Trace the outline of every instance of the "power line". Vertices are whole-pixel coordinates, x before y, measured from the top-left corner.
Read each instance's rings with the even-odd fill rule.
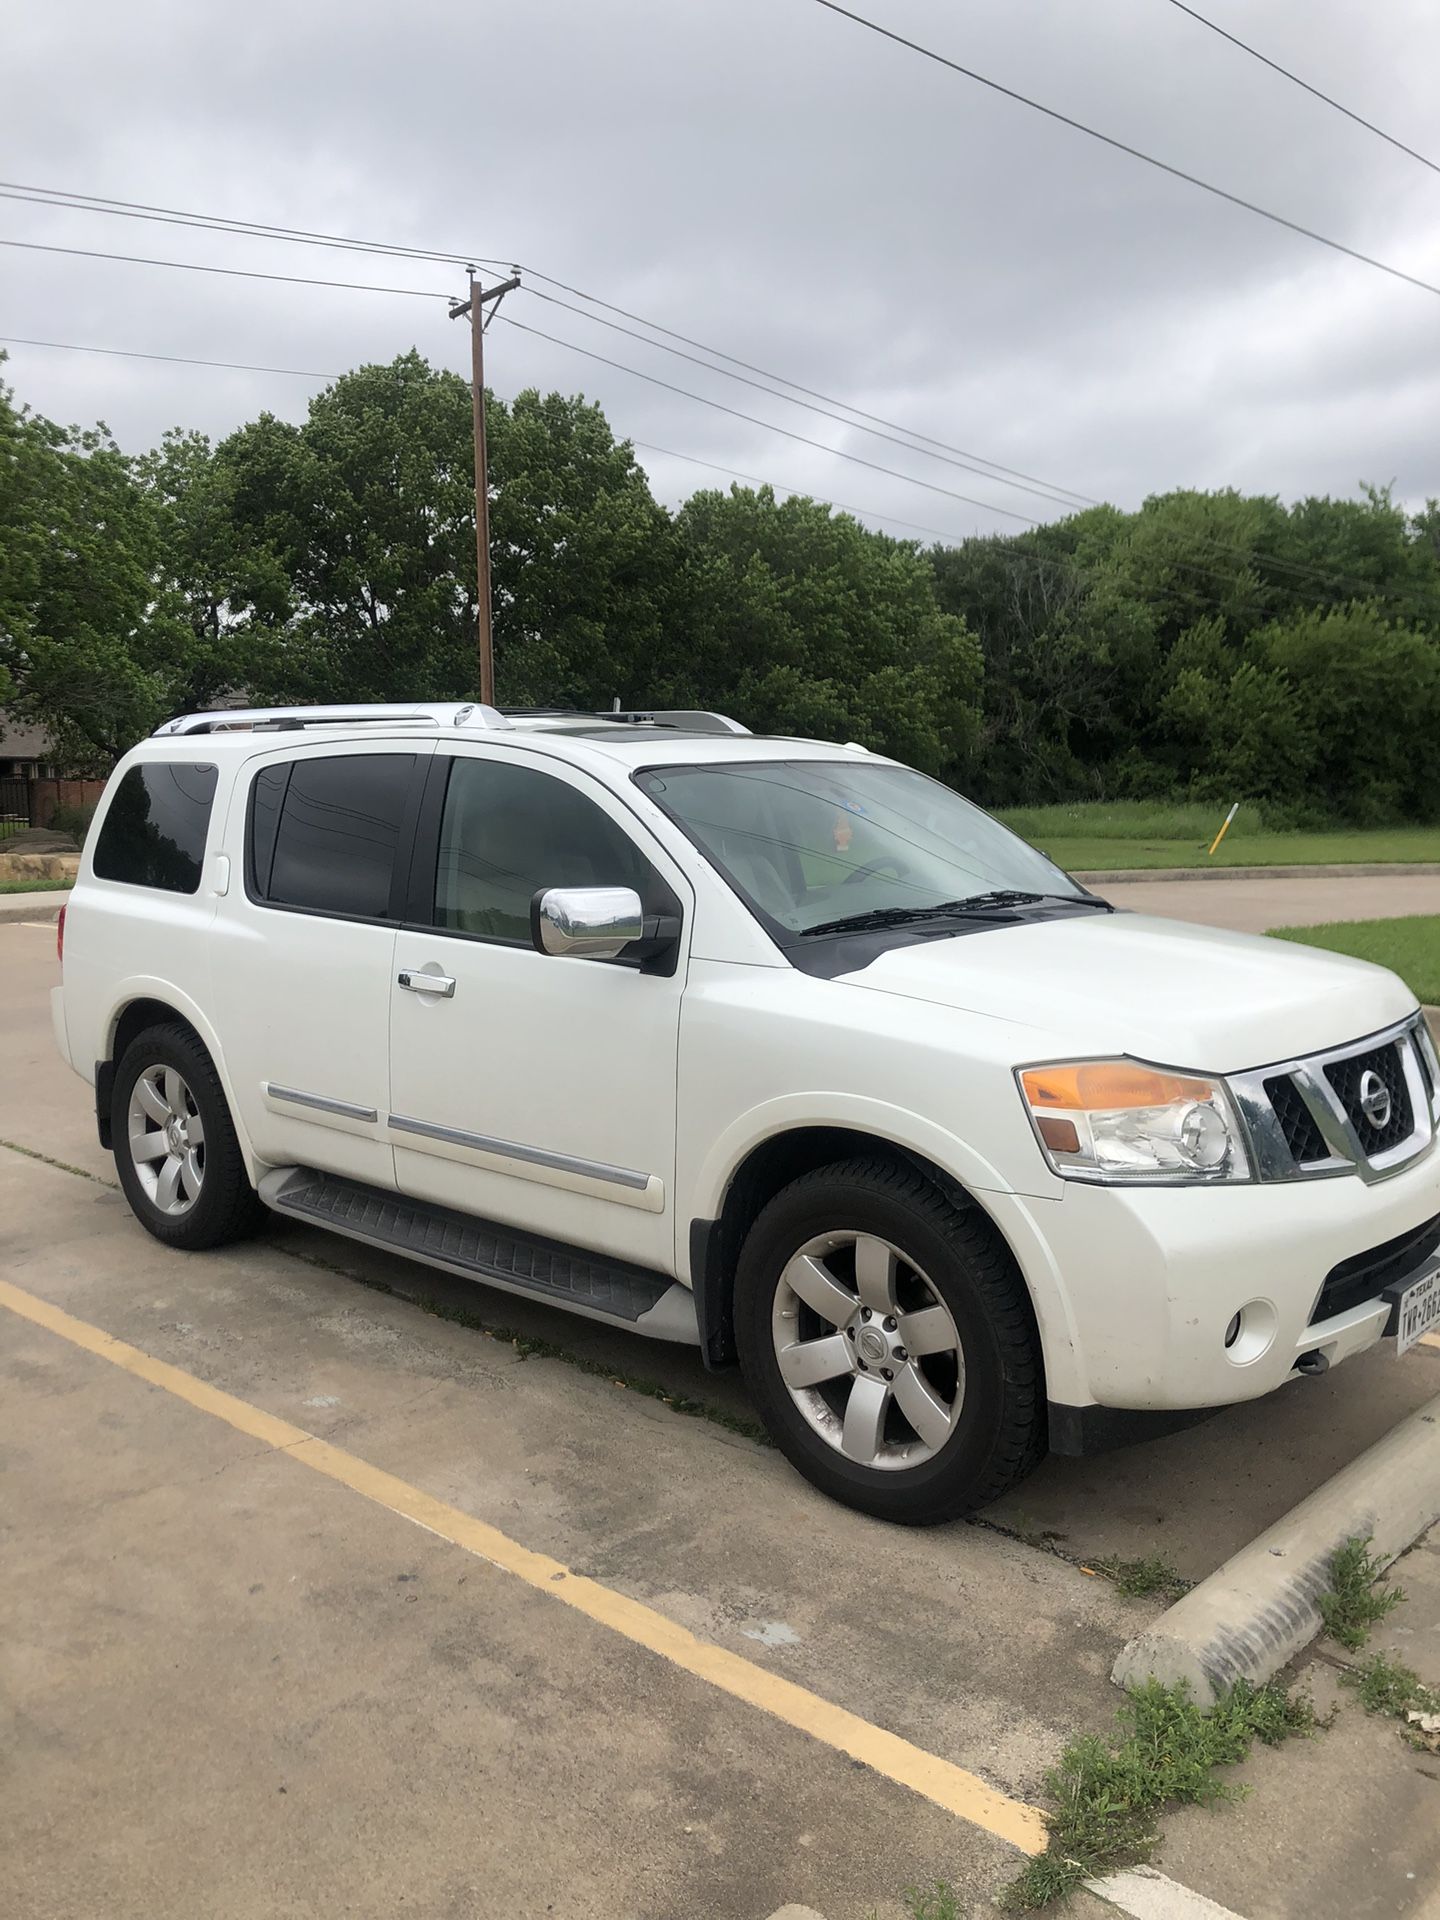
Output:
[[[34,204],[65,206],[77,211],[122,212],[139,217],[162,217],[207,230],[335,247],[360,252],[371,252],[397,258],[412,258],[448,264],[467,263],[481,256],[394,245],[353,237],[336,236],[313,230],[290,228],[271,223],[248,222],[157,206],[0,181],[0,197],[31,198]],[[1001,475],[1034,482],[1038,487],[1049,488],[1052,495],[1063,495],[1085,507],[1103,504],[1091,497],[1057,485],[926,436],[894,422],[853,407],[850,403],[808,388],[780,374],[764,369],[705,343],[682,334],[530,267],[524,269],[527,275],[585,301],[687,345],[818,400],[822,400],[877,425],[892,427],[898,432],[966,459],[981,461]],[[1206,535],[1191,535],[1197,545],[1244,559],[1263,559],[1267,566],[1338,587],[1353,586],[1367,594],[1372,591],[1370,583],[1333,575],[1302,562],[1257,554],[1253,549],[1240,548]],[[299,284],[319,284],[344,287],[350,283],[299,280]],[[380,291],[411,292],[415,289],[372,289]],[[155,262],[160,265],[184,266],[190,263]],[[282,279],[287,276],[265,276],[256,274],[252,277]],[[207,270],[221,272],[241,270],[215,268]],[[485,263],[497,265],[504,263],[494,258]],[[102,256],[126,259],[131,256]]]
[[[343,374],[218,361],[186,356],[109,348],[85,344],[35,340],[12,336],[0,336],[0,343],[27,345],[43,349],[117,357],[124,357],[226,370],[282,375],[322,381],[341,379]],[[1217,554],[1229,554],[1247,562],[1254,561],[1273,570],[1295,573],[1313,580],[1316,585],[1355,589],[1365,598],[1375,593],[1374,583],[1329,573],[1301,562],[1286,560],[1276,555],[1263,554],[1254,549],[1238,548],[1204,535],[1190,535],[1194,545],[1213,548]],[[698,395],[694,395],[633,369],[591,353],[586,349],[504,317],[508,323],[519,326],[523,330],[619,369],[748,421],[753,419]],[[652,447],[652,451],[708,468],[754,484],[775,486],[787,493],[807,493],[809,497],[820,498],[807,489],[799,489],[668,449]],[[902,526],[930,535],[949,544],[959,544],[964,537],[869,510],[851,507],[829,499],[825,503],[839,510]],[[1228,585],[1234,584],[1229,577],[1196,561],[1187,561],[1171,553],[1166,556],[1171,562]],[[829,452],[840,458],[854,458],[820,443],[803,439],[767,422],[756,420],[753,423]],[[858,463],[895,478],[907,480],[911,477],[863,460]],[[1282,580],[1272,583],[1277,589],[1299,596],[1300,588]],[[1042,526],[1042,522],[1013,515],[1032,527]],[[959,494],[951,496],[968,504],[981,504]],[[1006,509],[994,508],[995,512],[1006,513]],[[923,487],[929,483],[914,481]],[[931,489],[945,494],[945,489]]]
[[[203,225],[209,231],[230,232],[251,237],[291,239],[309,244],[333,245],[357,251],[381,253],[399,258],[413,258],[442,263],[468,262],[478,256],[457,253],[447,254],[434,250],[389,247],[379,242],[323,234],[316,231],[235,221],[222,221],[220,217],[196,214],[181,214],[179,210],[152,207],[144,203],[105,201],[98,196],[71,194],[61,198],[59,190],[23,187],[17,183],[0,183],[0,192],[7,191],[14,197],[48,194],[53,198],[38,201],[34,204],[61,205],[83,201],[87,205],[71,209],[106,212],[124,208],[142,215],[174,215],[183,224]],[[435,294],[429,295],[418,289],[376,287],[369,283],[351,283],[298,276],[268,274],[252,269],[239,269],[200,265],[196,263],[143,259],[137,256],[103,253],[97,250],[69,249],[21,241],[0,241],[0,245],[8,245],[95,258],[102,258],[195,271],[202,271],[288,283],[333,287],[348,290],[360,290],[448,299],[448,295]],[[888,426],[897,425],[878,416],[866,414],[845,402],[804,387],[780,374],[772,373],[715,348],[653,322],[534,269],[526,268],[526,272],[552,286],[557,286],[592,304],[634,320],[639,324],[705,352],[762,375],[811,397],[828,400],[852,413]],[[1239,548],[1208,535],[1189,536],[1196,545],[1245,560],[1260,560],[1270,568],[1314,579],[1318,582],[1339,588],[1350,586],[1367,595],[1373,592],[1373,584],[1327,573],[1306,563],[1260,554],[1253,549]],[[840,458],[846,458],[875,470],[943,494],[949,491],[873,463],[790,433],[789,437],[819,448]],[[1033,525],[1038,522],[1000,507],[994,507],[960,494],[947,494],[963,503],[984,506],[998,514]],[[669,389],[749,421],[752,417],[724,407],[678,387]],[[1085,505],[1102,504],[1087,496],[1056,486],[1051,497],[1069,492],[1070,499]],[[615,362],[604,362],[663,386],[669,384]],[[989,462],[1002,473],[1033,480],[1035,476],[1022,474],[1018,469],[1000,468],[1000,463]],[[900,425],[897,430],[920,441],[928,438]],[[759,420],[754,423],[785,435],[787,430]],[[949,448],[947,443],[931,440],[930,444],[959,454],[962,450]],[[583,354],[588,351],[569,342],[556,340],[556,344],[564,345]],[[589,357],[604,361],[604,356],[593,354]],[[555,338],[530,329],[546,339]],[[338,377],[331,375],[305,377],[329,378]],[[275,369],[282,373],[295,370]],[[511,319],[510,324],[524,325]],[[1069,504],[1062,499],[1059,504]],[[966,457],[984,458],[977,455]]]
[[[1033,517],[967,496],[812,439],[666,381],[557,336],[551,335],[502,313],[498,319],[549,342],[741,420],[854,464],[1013,520],[1035,530],[1047,524]],[[1229,554],[1248,563],[1252,561],[1275,569],[1312,575],[1317,583],[1342,588],[1354,585],[1367,598],[1376,591],[1374,584],[1331,574],[1247,548],[1238,548],[1203,535],[1191,536],[1196,545],[1211,547],[1215,554]],[[1183,560],[1171,554],[1171,563],[1233,586],[1233,578],[1199,562]],[[1278,590],[1298,593],[1298,589],[1280,580],[1273,583]]]
[[[813,500],[832,509],[859,518],[873,519],[928,535],[952,545],[961,544],[957,537],[942,531],[819,496],[810,489],[793,487],[777,481],[735,470],[695,456],[632,439],[630,445],[641,450],[701,467],[756,485],[767,487],[789,494]]]
[[[343,377],[337,374],[242,363],[235,363],[169,354],[49,341],[13,336],[0,336],[0,344],[29,346],[35,348],[164,362],[208,368],[297,377],[312,380],[329,381]]]
[[[962,461],[974,461],[993,471],[984,477],[1005,477],[1031,482],[1053,493],[1064,494],[1077,503],[1090,506],[1103,504],[1094,498],[992,460],[970,450],[959,448],[857,407],[844,400],[807,387],[779,373],[758,366],[706,343],[685,335],[528,266],[524,269],[528,280],[537,280],[572,294],[591,305],[621,316],[664,336],[781,385],[814,400],[826,402],[875,425],[890,428],[914,441],[957,456]],[[536,287],[527,289],[541,298]]]
[[[1346,106],[1187,4],[1185,0],[1168,0],[1171,4],[1194,20],[1325,104],[1431,170],[1440,174],[1440,165]]]
[[[1279,226],[1424,291],[1440,297],[1440,287],[1219,186],[1000,83],[959,62],[839,4],[839,0],[814,0],[815,4],[1011,100],[1190,185]]]
[[[525,290],[533,297],[649,346],[655,347],[695,365],[838,423],[855,432],[857,423],[813,401],[793,397],[746,375],[715,366],[697,355],[652,339],[642,333],[528,286]],[[1077,499],[1053,489],[1007,479],[964,460],[918,446],[911,441],[871,426],[859,426],[859,430],[912,453],[917,453],[1073,510]]]
[[[211,360],[171,354],[110,348],[87,344],[55,342],[16,336],[0,336],[0,345],[19,345],[50,350],[120,357],[205,368],[290,376],[313,380],[330,381],[344,377],[337,373]],[[659,455],[695,465],[761,486],[771,486],[783,492],[819,499],[813,492],[729,468],[674,450],[631,440],[632,445]],[[941,530],[825,499],[821,503],[835,510],[907,528],[953,544],[958,537]]]
[[[0,196],[30,204],[191,226],[203,231],[227,233],[449,264],[510,264],[493,257],[412,247],[181,210],[11,182],[0,182]],[[1081,505],[1101,504],[1092,497],[947,443],[797,382],[676,331],[529,266],[520,267],[527,276],[680,343],[825,404],[841,408],[858,419],[891,430],[925,446],[956,456],[959,463],[971,461],[1001,477],[1027,482]]]
[[[663,456],[706,468],[752,484],[772,487],[779,491],[811,498],[835,510],[908,528],[913,531],[927,534],[952,546],[960,546],[970,537],[993,542],[1006,539],[1004,535],[956,536],[944,531],[820,497],[808,489],[801,489],[764,477],[729,468],[702,458],[631,439],[629,444]],[[83,344],[30,340],[0,335],[0,343],[22,344],[62,351],[135,358],[219,369],[291,375],[314,380],[332,380],[345,377],[339,374],[206,360],[184,356],[108,348]],[[1355,586],[1363,597],[1372,597],[1377,591],[1375,584],[1329,574],[1250,549],[1233,548],[1200,536],[1201,543],[1216,545],[1219,551],[1274,568],[1291,569],[1314,575],[1318,583],[1338,587]],[[1007,565],[1014,564],[1060,572],[1082,582],[1088,582],[1090,575],[1077,561],[1061,555],[1039,554],[1008,544],[1003,550]],[[1162,561],[1219,582],[1232,591],[1237,583],[1232,577],[1162,547],[1157,552]],[[1178,602],[1181,597],[1175,587],[1164,587],[1151,580],[1142,590],[1147,598]],[[1301,587],[1290,582],[1279,580],[1268,582],[1271,590],[1290,595],[1298,602],[1309,605],[1309,601],[1301,602]],[[1261,614],[1267,610],[1263,604],[1247,597],[1236,601],[1236,605]],[[567,346],[592,358],[604,358],[558,338],[554,343]],[[508,322],[547,340],[553,338],[519,322]],[[1414,608],[1417,613],[1424,611],[1417,600]],[[1043,523],[1030,521],[1031,527],[1041,527]],[[1263,589],[1268,583],[1258,580],[1257,585]],[[785,434],[785,429],[772,429]],[[720,408],[728,413],[735,410]],[[814,446],[821,443],[805,442]],[[876,469],[885,473],[889,469]],[[652,378],[642,374],[641,378]]]
[[[1043,524],[1035,518],[937,485],[807,437],[666,381],[557,336],[551,335],[503,313],[496,316],[501,322],[539,338],[735,418],[837,458],[843,459],[887,476],[1032,527]]]
[[[6,181],[0,183],[0,197],[30,204],[144,220],[295,243],[398,258],[456,264],[505,265],[501,260],[470,254],[453,253],[375,241],[191,211],[182,210]]]
[[[136,256],[99,250],[75,248],[9,238],[0,238],[0,246],[78,257],[106,260],[269,281],[435,299],[449,300],[448,294],[413,288],[402,288],[263,272],[258,270]]]

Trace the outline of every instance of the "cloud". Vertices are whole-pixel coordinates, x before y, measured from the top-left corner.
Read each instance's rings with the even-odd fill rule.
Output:
[[[282,224],[510,258],[952,444],[1125,506],[1170,486],[1230,484],[1291,497],[1393,478],[1406,500],[1440,493],[1434,299],[1187,188],[797,0],[531,0],[522,8],[256,3],[241,9],[61,0],[11,27],[7,177]],[[1122,0],[1102,13],[1035,0],[872,0],[876,18],[1078,117],[1349,243],[1440,281],[1440,180],[1155,0]],[[418,346],[434,362],[466,370],[466,339],[440,301],[253,282],[3,249],[3,330],[11,335],[330,371]],[[494,328],[488,367],[500,393],[537,383],[598,398],[619,433],[955,535],[1018,524],[756,428],[510,328]],[[1416,145],[1429,138],[1423,78],[1440,52],[1440,16],[1408,0],[1377,21],[1331,0],[1212,0],[1216,18]],[[220,435],[264,408],[298,419],[314,386],[299,380],[14,348],[8,376],[24,398],[60,419],[106,419],[126,446],[146,446],[174,423]],[[0,233],[64,245],[458,292],[460,271],[4,202]],[[1048,518],[1055,506],[840,426],[520,295],[505,307],[515,318],[808,437],[952,490]],[[662,496],[674,502],[710,478],[692,465],[643,454]]]

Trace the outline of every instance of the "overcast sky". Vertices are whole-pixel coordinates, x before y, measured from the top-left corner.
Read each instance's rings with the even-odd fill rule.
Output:
[[[1188,188],[880,39],[806,0],[412,0],[404,9],[363,0],[188,0],[46,0],[7,17],[5,180],[519,262],[871,412],[1069,489],[1132,506],[1155,490],[1229,485],[1291,497],[1392,481],[1407,501],[1440,493],[1440,301]],[[1127,141],[1424,278],[1440,281],[1440,178],[1155,0],[861,0],[861,12]],[[0,334],[332,373],[416,346],[434,362],[469,371],[466,335],[439,300],[278,284],[0,248]],[[618,434],[954,537],[1023,524],[804,446],[500,324],[489,334],[489,384],[503,396],[533,384],[599,399]],[[1369,9],[1329,0],[1202,0],[1201,10],[1421,150],[1440,147],[1440,8],[1414,0]],[[5,374],[25,401],[67,422],[103,419],[130,450],[178,424],[218,436],[265,409],[298,421],[319,382],[15,347]],[[0,201],[0,236],[434,291],[462,291],[463,271]],[[805,436],[1014,512],[1052,518],[1059,508],[747,389],[525,294],[511,295],[504,313]],[[663,500],[729,481],[661,454],[640,451]]]

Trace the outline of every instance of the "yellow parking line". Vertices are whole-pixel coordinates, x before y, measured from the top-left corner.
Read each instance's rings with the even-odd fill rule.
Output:
[[[702,1640],[657,1611],[519,1544],[497,1529],[301,1429],[136,1348],[11,1284],[0,1280],[0,1306],[141,1379],[484,1560],[720,1690],[839,1751],[951,1813],[1032,1855],[1045,1849],[1046,1832],[1041,1812],[988,1786],[983,1780],[728,1650]]]

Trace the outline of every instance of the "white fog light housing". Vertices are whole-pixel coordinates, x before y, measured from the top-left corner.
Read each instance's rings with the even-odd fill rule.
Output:
[[[1249,1179],[1250,1169],[1238,1119],[1222,1080],[1122,1060],[1055,1063],[1018,1070],[1017,1079],[1045,1158],[1060,1177],[1115,1184],[1211,1184]]]

